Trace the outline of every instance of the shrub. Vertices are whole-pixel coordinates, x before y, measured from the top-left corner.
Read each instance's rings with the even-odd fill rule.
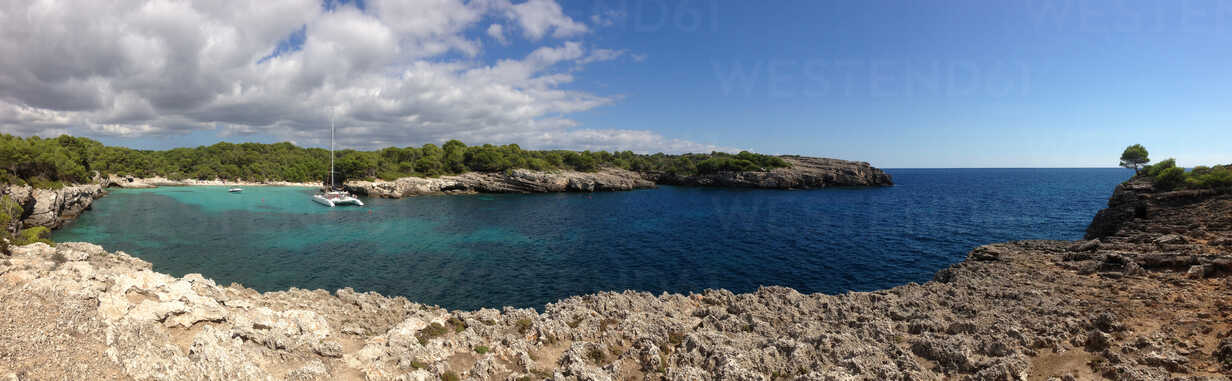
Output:
[[[15,238],[14,236],[13,244],[18,245],[25,245],[38,242],[44,243],[50,245],[54,243],[49,239],[51,231],[47,227],[39,226],[23,229]]]
[[[1185,183],[1190,187],[1195,188],[1203,188],[1220,189],[1232,187],[1232,167],[1226,166],[1217,166],[1217,167],[1199,171],[1197,167],[1189,175]]]
[[[1162,190],[1172,190],[1186,183],[1186,174],[1184,169],[1176,167],[1170,167],[1160,171],[1155,177],[1155,188]]]
[[[58,181],[49,180],[45,178],[41,177],[36,177],[29,180],[30,185],[36,188],[43,189],[56,190],[64,188],[65,185],[62,182]]]
[[[1176,167],[1175,163],[1175,159],[1170,158],[1151,165],[1147,166],[1142,169],[1142,174],[1149,177],[1157,177],[1165,170]]]
[[[456,317],[452,317],[446,322],[454,328],[454,331],[459,333],[463,331],[468,327],[466,323],[460,319]]]
[[[460,377],[455,372],[451,371],[445,371],[441,376],[441,380],[444,381],[459,381]]]
[[[446,334],[448,331],[445,327],[438,323],[433,323],[429,326],[424,328],[417,334],[417,338],[421,345],[426,345],[431,340]]]
[[[476,346],[474,349],[475,352],[481,355],[485,354],[491,351],[489,347],[480,345],[481,346]]]
[[[533,323],[529,318],[524,318],[518,320],[515,324],[516,328],[519,333],[526,334],[533,327]]]

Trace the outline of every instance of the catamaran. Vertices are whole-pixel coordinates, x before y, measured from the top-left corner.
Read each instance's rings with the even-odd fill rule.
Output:
[[[330,183],[329,188],[320,193],[314,195],[313,200],[318,203],[331,207],[339,205],[352,205],[363,206],[364,204],[360,200],[344,190],[340,190],[336,188],[334,176],[334,149],[335,131],[333,119],[331,118],[330,174]]]

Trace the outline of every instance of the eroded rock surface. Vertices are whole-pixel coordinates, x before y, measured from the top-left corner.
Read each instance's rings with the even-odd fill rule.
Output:
[[[93,201],[105,194],[104,188],[98,184],[86,184],[65,187],[58,189],[39,189],[28,186],[8,186],[3,188],[0,193],[8,196],[23,207],[22,216],[17,222],[21,225],[14,224],[8,227],[11,231],[29,227],[40,226],[52,228],[57,228],[76,217],[89,208]]]
[[[235,284],[222,286],[194,273],[178,278],[152,271],[150,263],[89,244],[27,245],[0,261],[0,376],[24,379],[154,379],[433,380],[452,374],[462,379],[492,380],[935,380],[1227,380],[1232,367],[1232,282],[1227,265],[1232,229],[1232,198],[1214,193],[1192,202],[1158,203],[1146,217],[1129,220],[1095,242],[1023,241],[987,245],[972,250],[967,260],[939,272],[933,281],[878,291],[836,295],[804,294],[783,287],[767,287],[743,295],[715,289],[695,294],[602,293],[572,297],[546,306],[542,311],[512,308],[451,311],[372,293],[293,290],[262,293]],[[1202,277],[1187,276],[1192,266],[1201,266]]]
[[[644,179],[637,173],[618,169],[607,168],[596,172],[559,171],[551,172],[516,169],[503,173],[485,173],[473,172],[460,175],[435,178],[406,177],[393,181],[351,181],[346,184],[346,188],[353,193],[371,196],[396,198],[417,195],[449,193],[526,193],[622,191],[655,187],[654,183]]]
[[[651,174],[646,176],[661,184],[697,186],[713,186],[782,189],[808,189],[843,186],[888,186],[893,184],[890,176],[879,169],[873,167],[866,162],[858,162],[834,159],[796,156],[779,156],[790,164],[791,168],[777,168],[766,171],[744,172],[727,172],[715,174],[691,176],[677,176],[665,174]]]
[[[345,184],[350,192],[365,195],[396,198],[417,195],[449,193],[526,193],[620,191],[654,187],[658,184],[674,185],[740,187],[783,189],[807,189],[842,186],[884,186],[893,185],[889,175],[865,162],[856,162],[833,159],[792,156],[780,156],[793,166],[789,168],[777,168],[766,171],[732,172],[694,176],[678,176],[660,173],[641,173],[607,167],[597,172],[558,171],[548,172],[518,169],[502,173],[473,173],[435,178],[408,177],[392,181],[353,181]]]

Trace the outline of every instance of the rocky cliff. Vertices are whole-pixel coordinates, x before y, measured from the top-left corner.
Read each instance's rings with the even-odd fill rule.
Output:
[[[20,220],[7,227],[10,231],[35,226],[43,226],[51,228],[57,228],[89,209],[93,201],[105,194],[104,188],[97,183],[64,187],[59,189],[38,189],[28,186],[8,186],[0,189],[0,193],[8,196],[22,206],[23,209]]]
[[[768,287],[744,295],[716,289],[694,294],[603,293],[573,297],[545,306],[542,312],[514,308],[450,311],[396,297],[352,291],[297,290],[261,293],[236,284],[221,286],[196,273],[178,278],[152,271],[150,263],[89,244],[28,245],[0,261],[0,377],[23,379],[170,379],[409,380],[461,379],[486,380],[935,380],[1228,380],[1232,367],[1232,257],[1232,197],[1212,193],[1182,201],[1155,202],[1144,216],[1128,220],[1095,241],[1027,241],[993,244],[974,249],[963,262],[939,272],[933,281],[873,292],[855,292],[838,295],[802,294],[788,288]],[[1163,198],[1165,194],[1143,193],[1137,197]]]
[[[890,176],[879,169],[873,167],[866,162],[857,162],[833,159],[796,156],[779,156],[785,161],[791,164],[791,168],[777,168],[766,171],[744,172],[726,172],[714,174],[690,176],[680,176],[668,174],[649,174],[645,176],[660,184],[675,185],[765,188],[776,189],[808,189],[841,186],[888,186],[893,184]]]
[[[808,189],[841,186],[883,186],[894,185],[889,175],[867,163],[824,158],[793,156],[780,156],[792,166],[765,171],[731,172],[692,176],[682,176],[650,172],[642,173],[612,168],[606,168],[594,173],[571,171],[548,172],[519,169],[501,173],[467,173],[462,175],[433,178],[408,177],[392,181],[353,181],[346,184],[347,189],[356,194],[396,198],[416,195],[450,193],[525,193],[619,191],[647,188],[653,188],[656,184],[698,186],[742,187],[781,189]]]
[[[569,192],[620,191],[655,187],[654,183],[644,179],[635,172],[609,168],[594,173],[571,171],[545,172],[522,169],[516,169],[503,173],[483,173],[473,172],[460,175],[435,178],[408,177],[392,181],[354,181],[346,183],[346,188],[353,193],[361,195],[398,198],[415,195],[450,193],[524,193]]]

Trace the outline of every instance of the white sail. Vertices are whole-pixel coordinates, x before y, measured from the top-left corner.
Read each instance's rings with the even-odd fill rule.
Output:
[[[335,144],[335,132],[334,117],[331,115],[331,134],[330,157],[330,180],[328,190],[313,196],[313,200],[318,203],[331,207],[339,205],[350,205],[363,206],[362,201],[345,191],[335,190],[335,160],[334,156]]]

